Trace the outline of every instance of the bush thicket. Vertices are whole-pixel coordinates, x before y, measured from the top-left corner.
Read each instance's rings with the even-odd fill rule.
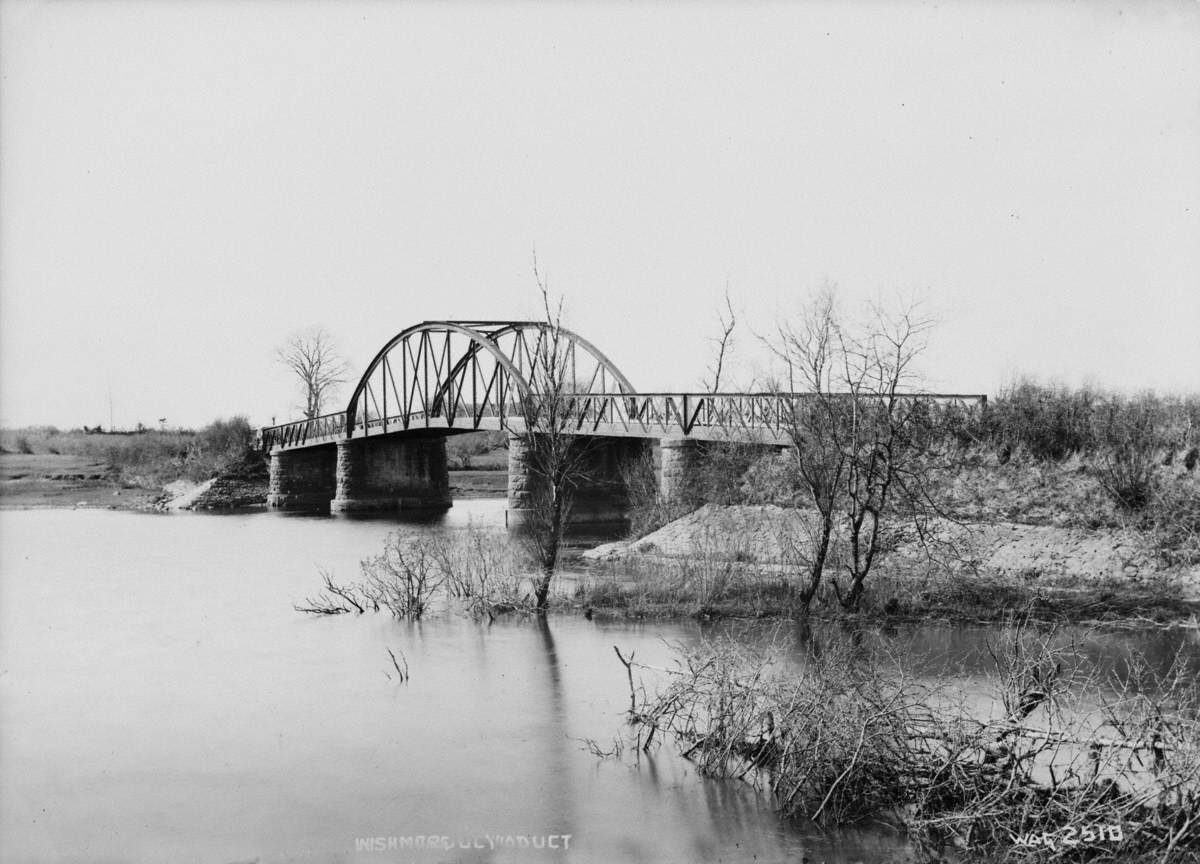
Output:
[[[0,440],[6,450],[30,454],[59,454],[84,457],[105,463],[114,480],[130,485],[152,488],[180,479],[199,481],[213,477],[235,463],[242,463],[247,471],[263,459],[253,448],[254,430],[246,417],[237,416],[227,419],[219,419],[198,430],[144,431],[106,434],[87,429],[64,432],[52,427],[36,427],[0,432]]]
[[[1170,565],[1200,562],[1200,396],[1118,395],[1090,387],[1074,389],[1022,379],[1003,389],[982,409],[947,403],[926,403],[911,426],[911,434],[921,438],[922,451],[930,453],[947,479],[957,475],[966,459],[995,458],[1024,470],[1047,473],[1052,483],[1078,470],[1113,504],[1112,514],[1094,513],[1097,520],[1111,519],[1149,531],[1164,562]],[[649,456],[628,467],[624,477],[631,496],[631,536],[640,537],[704,503],[805,506],[791,460],[768,449],[736,444],[711,444],[702,453],[685,502],[668,507],[657,499],[657,465]],[[954,510],[953,502],[937,500],[938,507]]]

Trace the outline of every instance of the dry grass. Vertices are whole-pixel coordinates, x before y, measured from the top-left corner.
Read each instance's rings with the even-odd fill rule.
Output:
[[[706,776],[743,779],[769,791],[782,814],[828,826],[878,820],[896,823],[931,853],[952,845],[970,849],[972,857],[1022,861],[1029,850],[1017,838],[1052,838],[1056,845],[1037,847],[1039,861],[1120,861],[1151,855],[1164,864],[1193,860],[1200,847],[1200,695],[1194,671],[1178,663],[1164,674],[1154,674],[1138,659],[1117,670],[1088,669],[1071,646],[1052,648],[1052,634],[1031,632],[1018,624],[991,648],[995,665],[987,695],[971,697],[954,676],[916,677],[903,655],[882,653],[849,640],[808,644],[796,663],[794,646],[776,644],[757,650],[727,639],[680,651],[674,668],[652,671],[624,659],[630,680],[632,745],[642,751],[667,739]],[[1095,826],[1119,826],[1122,840],[1084,835]]]
[[[152,431],[108,434],[84,432],[80,430],[62,431],[50,426],[0,431],[0,445],[6,451],[32,454],[73,455],[105,462],[115,482],[143,488],[156,488],[180,478],[195,481],[210,479],[236,460],[245,459],[252,443],[253,431],[245,418],[236,417],[226,420],[217,420],[200,430]]]
[[[1140,623],[1154,625],[1189,619],[1200,609],[1185,599],[1179,581],[1172,579],[1056,579],[1047,584],[1029,574],[954,574],[934,563],[924,567],[883,567],[869,580],[857,614],[846,614],[827,585],[806,605],[800,587],[802,564],[767,564],[699,552],[690,558],[632,559],[594,564],[571,598],[574,605],[598,614],[637,619],[681,617],[716,618],[832,618],[842,620],[992,622],[1005,620],[1018,610],[1031,619],[1048,622]]]
[[[360,581],[340,583],[323,571],[323,590],[294,607],[297,611],[325,615],[387,611],[396,618],[419,620],[439,601],[456,602],[472,616],[491,619],[502,613],[533,610],[527,578],[522,571],[522,563],[506,542],[498,542],[495,535],[472,528],[453,534],[407,536],[397,533],[387,536],[382,553],[360,562]]]
[[[728,543],[706,533],[697,542],[689,556],[683,558],[633,559],[594,565],[587,577],[578,587],[572,599],[575,605],[596,612],[616,614],[631,618],[701,617],[792,617],[804,613],[804,604],[797,589],[796,568],[775,566],[756,561],[749,545],[731,548]]]
[[[1018,610],[1024,616],[1044,622],[1076,622],[1115,623],[1137,620],[1149,624],[1162,624],[1188,618],[1198,610],[1185,600],[1180,582],[1167,578],[1143,580],[1135,583],[1123,578],[1062,580],[1043,585],[1036,574],[954,574],[933,566],[926,569],[895,570],[883,568],[868,585],[861,610],[865,616],[897,620],[930,620],[991,622],[1004,620]]]

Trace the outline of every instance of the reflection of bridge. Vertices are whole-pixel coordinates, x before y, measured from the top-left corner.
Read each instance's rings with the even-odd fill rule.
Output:
[[[288,510],[328,506],[335,511],[387,510],[446,507],[450,504],[445,442],[448,435],[479,430],[509,431],[509,507],[518,513],[527,505],[530,479],[519,434],[525,431],[526,407],[540,397],[549,378],[567,382],[559,402],[571,434],[599,440],[590,449],[589,489],[578,491],[577,520],[619,518],[625,499],[619,464],[656,442],[660,447],[660,490],[665,499],[673,498],[700,441],[735,441],[788,447],[790,420],[799,404],[813,394],[745,393],[639,393],[605,355],[577,334],[559,328],[558,338],[545,322],[498,322],[442,321],[422,323],[400,332],[377,353],[358,382],[345,411],[261,429],[262,447],[271,453],[270,506]],[[906,397],[982,405],[984,395],[923,394]]]

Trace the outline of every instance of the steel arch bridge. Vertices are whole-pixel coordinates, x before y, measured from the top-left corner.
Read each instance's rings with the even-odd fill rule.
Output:
[[[259,433],[262,449],[276,452],[380,435],[508,429],[524,430],[523,400],[544,394],[551,377],[561,381],[566,412],[575,434],[651,438],[675,437],[785,444],[798,401],[813,398],[813,393],[639,393],[612,361],[593,344],[572,331],[536,321],[453,321],[425,321],[400,331],[378,351],[358,381],[344,411],[263,428]],[[975,406],[987,403],[984,395],[933,393],[901,397]]]

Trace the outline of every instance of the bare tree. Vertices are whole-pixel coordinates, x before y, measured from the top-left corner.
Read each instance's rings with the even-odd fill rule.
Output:
[[[713,365],[708,368],[712,376],[710,391],[715,393],[720,391],[720,384],[727,353],[732,350],[734,330],[736,326],[736,317],[730,300],[728,283],[724,295],[724,310],[718,309],[717,313],[718,321],[721,331],[721,336],[713,340],[717,345],[716,357]]]
[[[836,578],[832,583],[839,602],[847,609],[857,609],[864,582],[885,543],[885,522],[895,512],[910,520],[924,539],[926,520],[937,508],[930,495],[926,456],[929,443],[927,403],[909,396],[915,383],[914,363],[924,348],[931,321],[919,318],[910,306],[892,315],[877,307],[868,330],[851,336],[841,330],[838,347],[843,380],[849,391],[850,416],[842,431],[843,449],[847,456],[845,515],[848,530],[849,552],[844,569],[850,580],[844,594]]]
[[[562,300],[552,301],[548,285],[538,270],[535,256],[534,275],[541,294],[546,326],[540,335],[529,373],[530,392],[521,397],[523,428],[520,435],[532,484],[530,507],[522,530],[542,572],[534,587],[537,608],[542,611],[548,607],[548,596],[578,485],[587,478],[590,452],[586,439],[573,434],[572,406],[576,384],[571,375],[568,339],[561,326]]]
[[[838,433],[844,406],[833,399],[820,396],[834,392],[834,353],[839,341],[839,326],[834,292],[827,288],[815,297],[803,312],[798,325],[780,324],[774,341],[768,344],[785,365],[785,378],[778,390],[790,394],[800,392],[813,394],[812,398],[792,398],[785,401],[785,426],[792,445],[790,451],[795,479],[803,495],[815,507],[816,519],[809,529],[809,543],[801,557],[807,571],[798,598],[806,610],[821,585],[835,527],[838,496],[848,466]]]
[[[304,415],[307,420],[320,415],[328,397],[338,385],[345,382],[349,369],[348,365],[335,348],[329,335],[324,328],[314,327],[289,337],[276,351],[277,360],[297,376],[304,395]]]
[[[931,322],[919,317],[911,305],[892,315],[877,306],[864,326],[852,328],[842,319],[833,289],[825,289],[810,303],[798,325],[781,324],[769,347],[785,365],[787,391],[805,394],[785,400],[797,485],[816,511],[805,562],[807,571],[800,598],[807,605],[816,594],[838,537],[846,543],[840,570],[847,578],[845,589],[835,576],[831,581],[840,604],[847,609],[857,609],[866,579],[888,540],[888,518],[899,515],[911,520],[924,539],[927,519],[937,509],[929,494],[927,406],[911,395],[915,381],[913,365],[924,347]]]

